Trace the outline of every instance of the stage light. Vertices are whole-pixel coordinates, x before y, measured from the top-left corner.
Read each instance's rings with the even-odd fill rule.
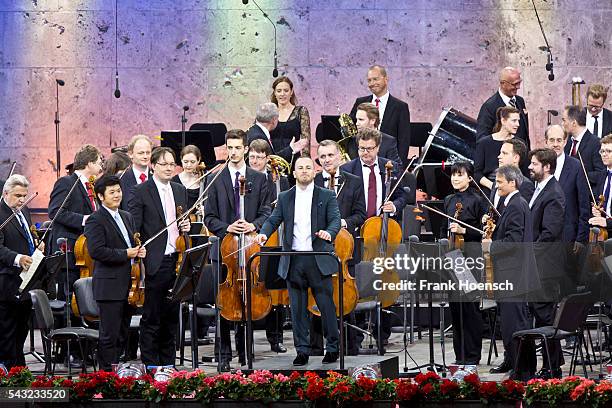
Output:
[[[348,369],[348,373],[353,379],[357,379],[361,376],[372,379],[381,379],[382,377],[381,367],[379,363],[375,363],[373,364],[367,364],[354,367]]]
[[[117,374],[119,378],[134,377],[138,378],[142,376],[146,373],[146,369],[143,363],[122,363],[120,364],[113,364],[113,371]]]
[[[174,367],[170,366],[159,366],[153,369],[153,377],[155,381],[163,382],[167,382],[171,377],[172,375],[176,370]]]

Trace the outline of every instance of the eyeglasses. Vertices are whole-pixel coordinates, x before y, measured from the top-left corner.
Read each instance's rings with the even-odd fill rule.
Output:
[[[266,159],[267,156],[263,155],[250,155],[248,156],[249,160],[262,160]]]
[[[612,154],[612,149],[600,149],[599,153],[603,155],[603,154],[607,154],[608,155]]]
[[[516,82],[512,83],[508,81],[504,80],[500,81],[503,82],[513,87],[517,87],[521,85],[522,81],[523,80],[520,80]]]
[[[591,110],[598,110],[602,109],[604,105],[599,105],[587,104],[586,107]]]
[[[161,167],[174,167],[176,164],[172,162],[167,163],[163,163],[159,162],[155,164],[158,165]]]
[[[362,146],[358,147],[358,151],[361,153],[365,153],[366,152],[370,153],[374,151],[378,146],[368,147],[360,147]]]

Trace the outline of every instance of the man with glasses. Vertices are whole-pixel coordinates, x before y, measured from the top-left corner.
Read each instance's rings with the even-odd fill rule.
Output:
[[[601,141],[601,146],[600,150],[601,158],[606,169],[598,174],[596,185],[594,188],[593,192],[596,198],[602,195],[604,196],[604,201],[601,208],[593,206],[591,211],[593,217],[589,219],[589,224],[606,228],[610,231],[612,231],[612,218],[609,217],[612,213],[611,199],[612,183],[612,135],[606,135]]]
[[[588,87],[586,95],[586,99],[587,103],[586,108],[586,125],[589,131],[595,136],[600,139],[608,134],[612,133],[612,112],[604,107],[607,97],[607,93],[608,89],[602,85],[598,84],[593,84]]]
[[[594,187],[600,174],[605,169],[599,152],[600,148],[600,141],[586,128],[586,111],[578,106],[574,106],[570,105],[565,107],[562,116],[562,126],[565,132],[570,135],[564,149],[565,153],[582,161],[592,187]]]
[[[511,106],[519,110],[520,120],[520,126],[515,136],[523,140],[527,146],[527,150],[530,150],[529,128],[527,111],[524,99],[517,94],[522,82],[521,74],[518,69],[511,67],[506,67],[501,70],[499,81],[499,88],[497,92],[484,102],[480,109],[477,120],[477,140],[478,140],[493,133],[493,129],[497,121],[496,113],[498,108],[505,106]]]
[[[143,260],[145,268],[145,299],[140,327],[141,360],[147,367],[174,366],[175,360],[175,343],[179,308],[178,303],[168,301],[168,292],[173,286],[176,276],[176,265],[178,258],[176,247],[176,241],[181,232],[187,232],[191,229],[188,217],[177,223],[177,206],[187,209],[187,190],[179,183],[170,182],[175,170],[175,154],[172,149],[165,147],[157,147],[150,156],[154,175],[134,188],[128,204],[129,212],[133,215],[135,231],[140,232],[143,243],[164,229],[167,225],[171,226],[146,246],[147,256]]]

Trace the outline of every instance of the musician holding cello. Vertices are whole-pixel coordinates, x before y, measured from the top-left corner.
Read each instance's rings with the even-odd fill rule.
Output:
[[[3,187],[2,200],[0,204],[0,224],[4,223],[9,217],[13,217],[0,231],[0,363],[10,370],[13,366],[26,366],[23,350],[24,343],[28,334],[32,304],[29,295],[18,301],[17,297],[21,282],[20,273],[32,264],[31,256],[35,249],[35,239],[30,232],[31,221],[29,212],[27,208],[22,208],[28,195],[29,182],[23,175],[13,174],[6,181]],[[44,243],[41,243],[39,249],[44,250]]]
[[[178,256],[176,242],[181,232],[187,232],[191,229],[188,217],[177,223],[177,207],[187,208],[187,191],[181,184],[171,182],[175,168],[175,153],[171,148],[159,147],[153,151],[151,158],[153,176],[135,187],[129,199],[128,208],[134,219],[135,231],[140,233],[143,241],[160,234],[147,245],[147,255],[144,259],[145,272],[145,297],[140,328],[140,337],[141,359],[146,366],[175,366],[175,342],[177,329],[179,305],[175,302],[170,303],[167,296],[175,281]]]
[[[228,234],[236,236],[253,233],[258,230],[270,214],[268,186],[265,175],[248,167],[245,162],[245,155],[248,150],[246,143],[247,137],[245,132],[239,129],[231,129],[226,134],[226,146],[229,157],[228,165],[222,171],[215,183],[208,182],[209,187],[207,199],[205,203],[205,215],[204,222],[209,231],[220,239],[223,249]],[[225,311],[221,309],[221,321],[215,344],[215,355],[219,357],[218,365],[219,371],[229,371],[232,357],[230,334],[231,324],[224,316]],[[243,324],[236,327],[236,346],[241,364],[246,364]],[[213,248],[210,253],[213,264],[213,271],[217,271],[221,261],[228,265],[230,257],[234,257],[238,254],[222,254],[222,260],[217,258],[217,249]],[[248,190],[244,196],[244,206],[243,211],[244,217],[240,218],[240,181],[242,177]],[[241,291],[241,284],[236,282],[227,282],[227,287],[232,287],[237,291]]]
[[[93,295],[98,305],[99,313],[99,336],[97,356],[100,370],[110,371],[113,364],[117,364],[126,339],[131,317],[128,306],[128,292],[131,280],[132,260],[137,257],[142,258],[146,257],[146,248],[134,244],[135,227],[132,214],[119,209],[123,196],[119,178],[113,174],[97,179],[94,188],[101,205],[87,220],[84,233],[87,239],[88,250],[95,263],[93,275]]]

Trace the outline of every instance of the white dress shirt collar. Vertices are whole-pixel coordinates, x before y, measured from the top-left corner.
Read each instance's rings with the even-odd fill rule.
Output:
[[[507,207],[510,200],[515,194],[519,193],[519,190],[517,189],[506,196],[504,202],[504,206]]]
[[[144,174],[145,176],[145,181],[147,181],[149,177],[148,170],[147,168],[147,170],[143,172],[136,168],[136,166],[132,165],[132,168],[134,176],[138,185],[139,184],[141,183],[141,174]]]
[[[499,89],[498,92],[503,101],[505,105],[509,106],[510,105],[510,101],[512,98],[506,95]],[[516,100],[516,98],[514,97],[515,102]]]
[[[558,180],[560,180],[560,178],[563,168],[566,157],[566,156],[563,150],[560,155],[557,157],[556,166],[554,174],[554,177]]]

